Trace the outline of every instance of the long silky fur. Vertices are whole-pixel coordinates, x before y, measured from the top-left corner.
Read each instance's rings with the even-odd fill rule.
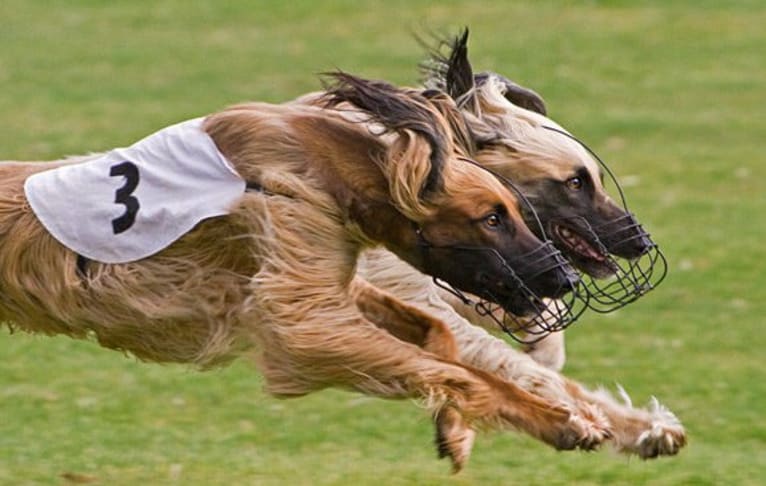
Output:
[[[367,82],[346,73],[326,73],[326,78],[334,81],[325,85],[324,105],[328,107],[336,106],[342,103],[349,103],[371,114],[371,119],[395,130],[408,129],[428,140],[431,152],[429,159],[430,163],[425,178],[416,194],[409,195],[408,199],[414,201],[421,199],[431,193],[441,189],[440,184],[443,169],[447,141],[444,138],[445,127],[432,127],[433,122],[441,119],[434,116],[433,109],[417,92],[410,92],[406,99],[397,95],[401,90],[383,81]],[[418,172],[408,175],[402,172],[403,164],[389,164],[390,168],[399,172],[398,177],[423,177],[422,173]],[[411,140],[404,140],[405,146],[410,144]]]
[[[529,355],[513,349],[504,341],[492,335],[482,328],[474,325],[456,312],[455,308],[445,300],[430,278],[416,271],[392,254],[382,249],[367,250],[360,261],[358,275],[407,303],[437,318],[446,325],[454,337],[459,360],[514,383],[529,392],[565,406],[579,417],[583,417],[609,431],[610,443],[619,452],[637,455],[644,458],[676,454],[686,442],[685,431],[678,419],[666,408],[653,402],[648,409],[634,408],[624,389],[617,387],[623,403],[617,402],[605,388],[594,391],[537,362]]]
[[[254,103],[236,106],[207,117],[202,127],[243,178],[257,182],[263,191],[247,192],[231,208],[230,215],[209,219],[156,255],[131,263],[109,265],[92,262],[78,269],[77,255],[54,240],[34,217],[24,196],[23,183],[29,175],[67,163],[0,163],[0,319],[13,330],[94,338],[105,347],[125,351],[147,361],[189,363],[203,368],[225,363],[243,354],[259,363],[269,391],[277,396],[299,396],[324,387],[346,388],[384,397],[409,397],[421,400],[435,414],[452,409],[464,425],[520,429],[558,448],[593,448],[606,437],[606,431],[558,401],[526,390],[489,372],[459,362],[453,352],[453,335],[427,315],[371,286],[362,293],[353,282],[358,253],[375,243],[344,204],[349,193],[393,207],[415,223],[438,214],[438,207],[456,197],[467,206],[487,191],[505,191],[501,184],[483,170],[457,160],[462,151],[453,145],[452,122],[427,99],[415,98],[408,111],[386,111],[386,103],[367,113],[394,132],[394,144],[384,144],[363,125],[347,121],[337,113],[313,107]],[[400,314],[385,322],[372,322],[358,308],[358,298],[385,314],[394,306]],[[388,326],[426,334],[419,342],[402,341],[387,331]],[[373,92],[375,101],[407,102],[408,91]],[[426,115],[435,138],[413,129]],[[440,149],[438,183],[432,184],[436,149]],[[355,99],[353,88],[343,102]],[[453,453],[456,466],[462,455]]]
[[[430,278],[421,274],[385,249],[367,250],[359,267],[359,277],[446,323],[457,345],[457,354],[460,361],[516,384],[528,392],[564,406],[596,432],[608,429],[611,444],[619,451],[644,457],[653,457],[659,454],[675,454],[685,443],[685,431],[679,423],[664,419],[659,413],[618,403],[605,391],[593,392],[556,372],[564,363],[563,339],[561,334],[554,334],[539,343],[525,355],[472,323],[481,323],[489,327],[475,311],[435,286]],[[505,171],[524,157],[543,171],[561,166],[561,157],[586,157],[581,148],[542,128],[543,123],[556,124],[540,114],[515,106],[505,98],[506,85],[502,80],[489,76],[474,94],[480,106],[481,118],[464,109],[452,132],[454,142],[484,165]],[[472,436],[467,429],[458,427],[453,433],[457,440],[437,434],[440,451],[447,444],[453,444],[452,449],[446,448],[443,453],[464,462],[469,454]],[[468,125],[470,136],[477,140],[501,140],[517,149],[501,151],[473,147],[459,136]],[[294,104],[317,104],[323,95],[312,93],[296,100]],[[349,119],[362,120],[350,108],[344,106],[341,113]],[[390,146],[398,142],[397,137],[381,137]],[[380,130],[371,129],[372,133],[381,134]]]

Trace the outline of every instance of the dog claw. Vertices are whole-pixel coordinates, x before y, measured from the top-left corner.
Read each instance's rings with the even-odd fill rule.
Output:
[[[632,451],[643,459],[650,459],[662,456],[668,456],[677,454],[687,441],[685,429],[675,415],[669,410],[658,402],[656,398],[652,398],[649,408],[649,412],[652,418],[649,427],[639,434]]]
[[[639,437],[636,444],[636,453],[643,459],[652,459],[661,456],[668,456],[677,454],[682,447],[686,444],[686,436],[685,431],[680,424],[665,424],[655,423],[650,430],[643,432]]]

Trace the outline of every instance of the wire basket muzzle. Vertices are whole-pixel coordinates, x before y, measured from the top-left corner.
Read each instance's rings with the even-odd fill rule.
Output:
[[[494,250],[464,248],[463,251],[489,251],[500,262],[504,272],[504,287],[510,289],[512,296],[502,295],[489,287],[482,290],[480,295],[473,295],[465,293],[442,280],[434,278],[435,284],[459,298],[466,305],[473,306],[478,314],[495,322],[505,333],[518,342],[525,344],[531,344],[542,339],[551,333],[563,330],[575,322],[589,306],[590,296],[578,273],[573,272],[566,261],[549,241],[536,249],[526,254],[507,260]],[[558,298],[549,298],[533,290],[533,282],[549,273],[555,274],[560,281],[558,287],[545,293]]]
[[[578,217],[573,225],[585,234],[587,240],[603,255],[612,274],[603,278],[583,274],[583,286],[589,295],[588,307],[598,313],[609,313],[632,303],[658,286],[664,279],[667,274],[667,260],[657,245],[631,213],[626,214],[600,225],[592,226],[583,218]],[[636,254],[639,256],[623,257],[615,253]]]

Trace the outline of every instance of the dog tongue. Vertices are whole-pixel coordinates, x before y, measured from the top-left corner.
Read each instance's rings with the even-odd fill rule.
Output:
[[[603,255],[597,251],[592,247],[584,242],[580,242],[582,243],[577,244],[575,248],[578,252],[600,262],[602,262],[607,258]]]

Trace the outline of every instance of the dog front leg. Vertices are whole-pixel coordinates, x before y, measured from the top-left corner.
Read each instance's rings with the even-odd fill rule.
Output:
[[[574,382],[570,381],[566,385],[570,393],[579,400],[594,404],[602,410],[613,427],[613,445],[621,453],[639,455],[643,460],[665,455],[675,455],[686,443],[686,433],[684,427],[674,414],[653,397],[647,409],[633,407],[630,398],[621,387],[619,391],[624,403],[620,403],[616,400],[605,390],[591,391]]]
[[[458,349],[453,336],[447,325],[440,320],[410,305],[403,302],[391,294],[380,289],[357,277],[352,283],[351,291],[357,306],[364,316],[373,323],[401,340],[415,345],[446,359],[458,361]]]
[[[360,279],[356,279],[352,286],[357,305],[364,314],[378,326],[400,339],[411,343],[451,360],[459,360],[464,349],[455,349],[455,339],[447,324],[403,302]],[[449,457],[456,472],[461,469],[469,457],[476,433],[470,422],[465,420],[456,408],[446,405],[438,410],[434,418],[436,427],[436,444],[440,457]],[[598,414],[594,414],[592,408],[585,408],[580,414],[581,426],[587,430],[592,444],[587,447],[594,447],[602,440],[609,436],[608,426]],[[468,325],[471,329],[475,329],[480,335],[490,339],[495,347],[501,347],[501,352],[509,348],[502,342],[488,335],[485,331]],[[563,391],[557,394],[549,393],[546,398],[552,399],[552,403],[561,403],[562,400],[573,402]],[[475,357],[482,353],[477,351],[476,355],[467,354],[465,357],[475,364]],[[469,340],[462,334],[459,341],[460,346],[466,345]],[[524,361],[530,361],[528,357],[511,350]],[[511,383],[520,376],[514,375]],[[466,328],[454,327],[465,332]],[[521,377],[523,382],[529,377]]]
[[[304,394],[317,389],[333,386],[352,389],[380,397],[421,399],[434,414],[445,407],[453,408],[467,424],[491,427],[519,429],[559,449],[593,448],[604,438],[580,417],[560,403],[537,396],[487,373],[437,356],[414,345],[406,343],[361,317],[351,320],[339,319],[337,309],[332,320],[321,323],[294,323],[274,330],[263,343],[262,369],[270,392],[284,396]]]
[[[458,361],[458,351],[453,335],[443,322],[411,306],[400,301],[393,296],[357,277],[352,283],[352,292],[358,307],[365,317],[378,326],[401,340],[415,345],[446,359]],[[434,421],[436,431],[435,442],[439,458],[450,458],[455,474],[462,469],[469,459],[475,438],[476,432],[454,407],[446,405],[435,412]]]
[[[523,345],[524,352],[528,354],[538,363],[554,371],[562,371],[566,358],[564,331],[549,334],[532,344]],[[455,312],[473,325],[479,326],[491,332],[495,332],[499,329],[495,319],[488,315],[479,314],[472,305],[467,305],[448,292],[439,289],[439,295],[454,308]],[[539,335],[540,327],[536,325],[530,329],[532,335]],[[497,315],[496,318],[502,319],[502,315]]]
[[[547,398],[567,403],[580,415],[610,431],[612,437],[611,442],[618,451],[646,458],[675,454],[686,444],[686,435],[683,427],[674,414],[654,400],[648,409],[633,408],[626,394],[622,393],[626,404],[621,404],[605,391],[592,392],[584,386],[536,362],[528,355],[520,353],[500,340],[473,326],[451,323],[449,327],[454,331],[462,362],[479,367],[517,384],[527,391]]]

